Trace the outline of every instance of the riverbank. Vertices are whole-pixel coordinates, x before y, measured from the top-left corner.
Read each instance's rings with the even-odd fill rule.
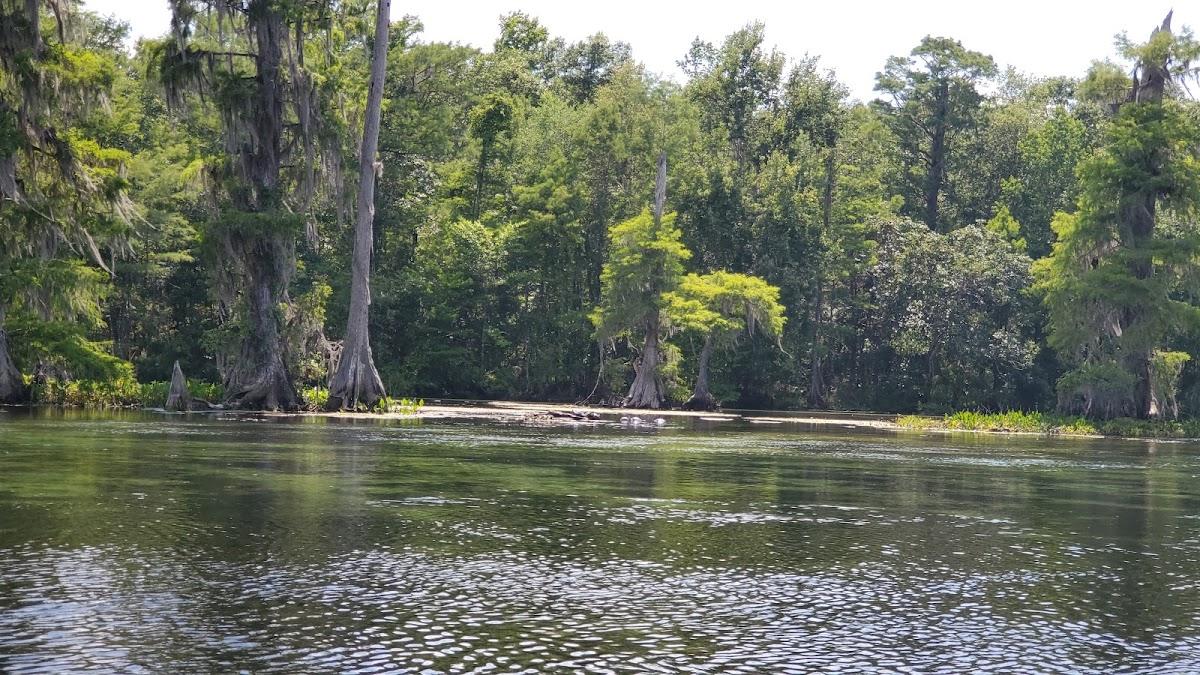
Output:
[[[888,431],[1013,434],[1092,438],[1101,437],[1145,439],[1200,439],[1200,420],[1173,421],[1121,419],[1102,421],[1037,412],[1006,411],[998,414],[962,411],[938,417],[905,414],[827,411],[780,411],[732,410],[715,412],[614,408],[538,402],[435,399],[420,403],[405,399],[392,406],[392,412],[322,412],[321,390],[304,390],[305,408],[300,411],[277,415],[375,419],[459,419],[542,426],[605,424],[620,423],[623,417],[628,425],[655,426],[677,420],[698,420],[716,423],[818,427]],[[125,380],[113,382],[79,381],[63,384],[53,382],[35,388],[35,404],[69,408],[156,408],[165,399],[168,382],[139,383]],[[220,400],[220,387],[209,383],[188,381],[194,398]],[[218,408],[208,412],[220,414],[241,414]]]
[[[708,421],[722,423],[742,423],[767,426],[795,424],[882,430],[897,430],[901,428],[894,420],[894,415],[862,413],[758,411],[723,411],[715,412],[597,407],[547,403],[504,401],[481,401],[459,402],[427,401],[425,405],[411,413],[320,412],[279,413],[350,419],[448,419],[481,420],[504,423],[559,425],[587,425],[621,423],[646,426],[659,426],[687,420]]]
[[[435,401],[412,413],[389,413],[321,412],[300,414],[342,418],[401,419],[458,419],[541,425],[579,425],[621,423],[648,426],[665,425],[675,421],[689,420],[769,426],[801,426],[902,432],[978,433],[1009,435],[1015,434],[1083,438],[1168,439],[1200,439],[1200,421],[1135,420],[1126,418],[1104,421],[1032,412],[983,413],[964,411],[939,417],[882,413],[819,411],[747,411],[737,410],[714,412],[612,408],[543,403],[502,401],[442,402]]]

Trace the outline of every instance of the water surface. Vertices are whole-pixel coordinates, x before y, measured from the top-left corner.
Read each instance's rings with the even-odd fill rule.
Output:
[[[29,413],[0,411],[0,671],[79,671],[633,672],[1195,672],[1200,669],[1200,447],[1188,444],[837,432],[792,426],[544,429],[459,422],[408,424],[297,418],[260,420],[130,414]]]

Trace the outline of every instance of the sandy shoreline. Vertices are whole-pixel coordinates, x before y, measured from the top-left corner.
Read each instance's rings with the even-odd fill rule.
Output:
[[[432,401],[415,413],[305,412],[293,413],[266,413],[271,415],[324,417],[339,419],[384,420],[473,420],[534,426],[602,426],[620,423],[622,417],[637,418],[642,426],[655,426],[659,418],[668,426],[673,422],[691,419],[717,423],[733,423],[754,425],[765,429],[814,428],[873,431],[885,431],[940,435],[973,434],[1008,436],[1033,436],[1086,439],[1117,438],[1085,434],[1050,434],[1022,431],[952,429],[934,426],[918,429],[901,426],[896,421],[900,414],[824,411],[727,411],[715,412],[618,408],[552,403],[508,401],[472,401],[456,402]],[[572,419],[563,413],[593,414],[597,419]],[[1156,440],[1143,438],[1129,438],[1128,440]]]
[[[1200,438],[1138,436],[1134,437],[987,429],[955,429],[934,425],[918,428],[899,425],[897,421],[901,414],[848,411],[802,411],[732,410],[715,412],[621,408],[556,403],[513,401],[443,400],[430,400],[416,413],[338,412],[310,411],[270,412],[216,408],[186,412],[170,412],[160,408],[142,408],[143,411],[175,415],[209,415],[218,417],[319,418],[371,421],[467,420],[538,427],[569,427],[606,426],[621,424],[622,418],[638,418],[635,424],[646,427],[675,426],[687,420],[755,426],[766,430],[772,428],[806,430],[812,429],[879,431],[947,435],[974,434],[1089,439],[1111,439],[1145,441],[1200,442]],[[0,413],[23,408],[29,406],[0,406]]]
[[[494,401],[464,404],[428,403],[417,412],[411,414],[387,413],[329,412],[275,413],[281,415],[297,415],[346,419],[392,419],[403,420],[472,419],[511,423],[563,425],[609,424],[620,421],[621,417],[638,418],[641,424],[652,425],[660,418],[667,423],[673,420],[694,419],[716,422],[741,422],[765,425],[812,425],[885,430],[901,430],[899,426],[884,415],[848,415],[800,412],[783,414],[766,412],[714,412],[617,408],[548,403]],[[598,419],[574,419],[559,415],[579,413],[595,415]]]

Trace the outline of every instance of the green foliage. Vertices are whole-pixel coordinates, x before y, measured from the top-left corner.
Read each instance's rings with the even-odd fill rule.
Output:
[[[414,415],[419,414],[425,405],[424,399],[403,397],[399,398],[384,396],[369,410],[364,406],[360,406],[358,412],[395,413],[406,415]],[[315,386],[304,389],[301,393],[304,403],[304,409],[311,411],[323,411],[328,401],[329,393],[327,387]]]
[[[665,388],[667,401],[685,402],[691,394],[689,374],[685,371],[683,354],[680,348],[674,344],[664,341],[660,346],[660,363],[658,367],[658,373],[662,380]]]
[[[972,406],[996,409],[1010,407],[1022,398],[1032,375],[1037,351],[1031,307],[1024,293],[1030,282],[1028,257],[1012,248],[1001,236],[983,227],[971,226],[943,235],[908,220],[882,221],[875,262],[866,273],[871,289],[869,310],[863,317],[864,333],[872,340],[866,355],[877,377],[874,387],[863,394],[867,408],[941,410]]]
[[[994,413],[987,413],[975,411],[960,411],[938,418],[914,416],[900,416],[896,422],[902,428],[920,430],[984,431],[993,432],[1080,435],[1100,435],[1102,430],[1084,418],[1049,415],[1044,413],[1011,410]]]
[[[77,323],[82,331],[101,324],[103,303],[110,290],[108,275],[83,260],[57,257],[50,259],[0,259],[0,306],[22,314],[26,323],[35,321],[39,318]]]
[[[207,241],[212,242],[211,246],[221,246],[225,237],[234,236],[246,239],[282,237],[294,237],[303,231],[304,220],[303,215],[278,211],[254,212],[226,209],[215,219],[209,222],[205,231]],[[220,250],[212,252],[217,255],[222,254]]]
[[[409,416],[414,416],[420,414],[425,405],[424,399],[411,399],[406,397],[396,398],[388,396],[384,396],[371,408],[370,412],[386,414],[397,414]]]
[[[960,411],[944,417],[943,423],[945,428],[957,430],[979,430],[1036,433],[1053,433],[1057,427],[1055,421],[1038,412],[1006,411],[988,414],[971,411]]]
[[[758,113],[774,99],[781,81],[785,57],[777,51],[767,51],[765,43],[765,24],[755,23],[731,33],[719,48],[696,41],[684,66],[694,72],[688,95],[701,106],[703,130],[725,137],[736,167],[740,170],[761,158],[754,156],[752,145],[764,130],[766,119]]]
[[[899,427],[910,430],[978,431],[1008,433],[1029,433],[1049,435],[1100,436],[1130,438],[1200,438],[1200,420],[1173,421],[1169,420],[1141,420],[1124,417],[1101,421],[1078,417],[1056,415],[1037,412],[1007,411],[996,413],[984,413],[972,411],[960,411],[940,418],[924,417],[912,415],[901,416],[895,421]]]
[[[756,277],[720,271],[706,275],[688,274],[682,278],[678,288],[664,294],[666,315],[673,328],[692,332],[702,337],[700,342],[709,344],[709,348],[726,347],[737,342],[740,336],[751,337],[759,332],[779,343],[786,322],[785,309],[779,302],[780,289]],[[709,386],[709,363],[703,360],[698,365],[697,379]],[[675,400],[687,400],[688,396],[679,396]]]
[[[631,52],[628,44],[620,42],[613,42],[602,33],[597,33],[577,43],[568,46],[559,59],[558,70],[558,80],[566,91],[570,99],[578,103],[592,101],[599,89],[612,80],[617,70],[631,61]]]
[[[626,391],[629,387],[631,381],[632,363],[630,359],[623,357],[605,359],[601,368],[599,379],[599,386],[605,391],[615,392]]]
[[[1002,206],[993,218],[987,222],[986,228],[990,231],[1009,241],[1014,250],[1023,253],[1027,251],[1027,240],[1021,236],[1021,225],[1012,215],[1007,206]]]
[[[703,334],[717,334],[730,336],[745,332],[751,335],[760,330],[773,337],[781,335],[786,321],[785,308],[779,303],[780,289],[756,277],[722,271],[704,275],[688,274],[682,278],[677,289],[668,291],[665,298],[667,313],[673,325],[682,329],[695,330]]]
[[[111,354],[105,341],[89,339],[84,326],[77,323],[57,321],[41,321],[25,313],[8,317],[7,329],[13,344],[13,356],[15,361],[30,371],[36,363],[47,370],[69,374],[73,377],[101,380],[108,379],[128,379],[132,377],[133,371],[131,364]]]
[[[876,89],[888,98],[875,103],[885,115],[900,144],[901,158],[905,169],[900,187],[904,198],[904,214],[922,220],[932,230],[945,232],[960,216],[960,205],[954,203],[943,191],[948,178],[956,177],[958,168],[950,151],[959,138],[968,133],[978,124],[984,98],[979,87],[998,72],[991,56],[966,49],[959,41],[950,38],[926,36],[907,57],[897,56],[889,58],[882,71],[876,74]]]
[[[683,264],[692,255],[681,242],[681,232],[674,224],[676,214],[666,214],[659,223],[647,209],[640,214],[613,227],[610,231],[609,259],[601,276],[603,290],[601,303],[590,315],[597,337],[602,341],[627,332],[646,329],[647,324],[657,322],[659,313],[666,305],[665,293],[675,288],[683,274]]]
[[[1152,386],[1151,394],[1154,400],[1155,416],[1159,416],[1174,419],[1179,417],[1179,407],[1177,397],[1180,381],[1184,367],[1191,359],[1191,355],[1185,352],[1156,350],[1150,359],[1150,379]]]
[[[522,12],[513,12],[501,16],[500,35],[494,43],[496,53],[512,53],[524,59],[526,67],[534,73],[543,77],[548,76],[559,45],[559,41],[550,39],[548,30],[535,18]]]
[[[424,399],[413,399],[402,397],[400,399],[391,401],[389,405],[384,406],[384,409],[391,412],[396,412],[403,415],[417,415],[422,411],[425,405]]]
[[[1184,420],[1151,420],[1124,418],[1117,418],[1102,422],[1099,427],[1100,433],[1107,436],[1130,438],[1177,438],[1200,439],[1200,421],[1194,419]]]
[[[912,430],[927,430],[940,428],[940,421],[935,418],[910,414],[897,416],[896,423],[901,428]]]
[[[1141,415],[1134,399],[1152,399],[1160,415],[1200,412],[1200,365],[1184,356],[1200,350],[1196,197],[1200,192],[1200,114],[1179,85],[1198,51],[1186,31],[1120,47],[1126,60],[1167,59],[1166,102],[1125,104],[1133,83],[1127,62],[1096,62],[1086,74],[1040,78],[1006,70],[951,38],[926,37],[911,53],[880,64],[878,102],[862,105],[816,56],[790,60],[769,45],[766,26],[750,24],[713,43],[696,41],[682,63],[687,80],[678,84],[646,72],[627,46],[599,34],[569,44],[526,13],[502,16],[492,51],[420,39],[420,23],[409,17],[393,23],[380,145],[370,328],[375,359],[389,390],[432,396],[578,400],[596,385],[600,396],[628,389],[641,338],[654,330],[664,359],[658,372],[673,397],[685,398],[708,336],[721,351],[712,360],[712,391],[733,405],[775,407],[803,405],[921,411],[1046,409],[1058,399],[1064,412],[1108,417]],[[178,358],[187,374],[214,381],[230,374],[267,319],[276,321],[284,362],[312,408],[322,406],[326,370],[348,310],[353,180],[368,67],[370,13],[362,3],[262,3],[254,15],[218,15],[216,1],[176,3],[182,34],[127,48],[122,26],[73,7],[65,41],[47,14],[36,45],[23,6],[0,9],[0,202],[0,312],[18,368],[60,379],[160,380]],[[248,23],[282,7],[288,45],[281,53],[278,148],[257,125],[259,86]],[[670,213],[657,225],[646,210],[659,152],[667,152]],[[1153,195],[1154,233],[1128,225],[1139,196]],[[956,415],[952,425],[1033,428],[1038,424],[1006,414],[987,422]],[[134,400],[81,386],[67,400]],[[255,281],[269,289],[266,312],[251,309]],[[25,201],[11,197],[18,177]]]
[[[1057,382],[1059,410],[1107,418],[1125,416],[1133,412],[1131,403],[1136,385],[1136,377],[1116,363],[1106,362],[1084,363],[1063,375]]]
[[[82,40],[97,18],[72,5],[57,6],[48,14],[41,2],[5,3],[0,9],[0,330],[8,328],[17,364],[28,369],[40,364],[46,370],[69,368],[86,376],[119,377],[131,374],[128,363],[105,353],[103,342],[87,334],[102,325],[102,302],[109,289],[111,262],[123,249],[138,209],[128,200],[125,167],[130,153],[107,142],[105,105],[116,81],[123,56],[118,49],[100,49]],[[83,30],[67,30],[69,24],[77,20]],[[39,20],[45,30],[36,30]]]
[[[315,386],[304,389],[300,392],[306,409],[312,411],[323,411],[328,401],[329,393],[328,388],[324,387]]]
[[[1074,210],[1078,196],[1078,184],[1075,172],[1076,167],[1087,155],[1090,143],[1084,122],[1072,115],[1063,106],[1058,106],[1050,116],[1028,132],[1018,143],[1019,163],[1014,175],[1002,179],[1000,203],[1020,225],[1020,239],[1025,240],[1031,257],[1038,258],[1046,256],[1050,251],[1054,236],[1050,225],[1057,211],[1070,212]],[[1127,85],[1123,85],[1122,96],[1127,92]]]
[[[159,381],[141,383],[130,377],[125,376],[100,380],[60,380],[30,381],[32,402],[41,405],[90,408],[120,408],[141,407],[152,408],[161,407],[167,398],[171,382]],[[212,402],[220,400],[222,393],[220,385],[188,379],[188,388],[193,398]]]
[[[284,338],[287,351],[298,382],[303,384],[324,383],[330,375],[331,347],[323,331],[326,321],[326,308],[332,294],[332,287],[323,279],[315,279],[309,289],[280,308],[286,319],[284,323]]]
[[[1100,105],[1110,109],[1116,109],[1127,98],[1131,85],[1130,78],[1126,68],[1109,60],[1093,61],[1086,75],[1078,85],[1077,97],[1082,101]]]
[[[512,372],[504,367],[503,357],[511,347],[505,315],[509,308],[503,296],[499,278],[505,242],[510,229],[493,230],[475,221],[454,221],[446,224],[430,223],[420,229],[410,265],[404,268],[397,286],[383,286],[400,297],[384,296],[373,305],[379,324],[406,327],[402,344],[390,344],[389,338],[377,339],[381,349],[375,354],[388,391],[413,391],[428,395],[502,396],[513,390]]]
[[[43,382],[31,382],[31,399],[35,404],[96,408],[136,407],[148,403],[147,392],[144,387],[131,378],[125,377],[100,381],[84,380],[74,380],[65,382],[54,379]],[[165,389],[163,398],[165,402]]]
[[[1165,396],[1165,408],[1172,410],[1177,372],[1164,373],[1172,382],[1161,387],[1153,380],[1155,355],[1173,336],[1200,327],[1200,311],[1194,301],[1178,293],[1180,281],[1195,273],[1200,240],[1193,218],[1200,208],[1200,163],[1194,149],[1200,141],[1200,124],[1188,105],[1171,99],[1157,100],[1152,97],[1123,104],[1106,129],[1103,150],[1080,164],[1081,195],[1076,214],[1057,213],[1052,226],[1057,237],[1051,256],[1037,264],[1038,288],[1049,312],[1049,344],[1074,368],[1059,383],[1060,408],[1108,417],[1165,414],[1154,399]],[[1163,67],[1168,73],[1187,66],[1199,46],[1188,35],[1174,36],[1168,31],[1157,31],[1149,43],[1141,46],[1126,45],[1126,51],[1143,60],[1142,69]]]

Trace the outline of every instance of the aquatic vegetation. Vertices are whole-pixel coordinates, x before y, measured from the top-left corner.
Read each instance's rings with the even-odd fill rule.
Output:
[[[1078,435],[1096,435],[1102,433],[1092,422],[1083,418],[1056,415],[1033,411],[1010,410],[993,413],[974,411],[958,411],[939,418],[910,415],[903,416],[897,419],[897,424],[903,428],[920,430],[937,429],[951,430]]]
[[[935,418],[916,415],[901,415],[896,420],[896,424],[902,428],[914,430],[921,430],[934,429],[939,427],[940,421]]]
[[[945,420],[946,427],[952,429],[1004,431],[1015,432],[1053,433],[1056,426],[1055,421],[1039,412],[1014,411],[994,413],[984,413],[972,411],[960,411],[947,416]]]
[[[361,412],[386,413],[397,413],[405,415],[416,415],[422,410],[425,404],[424,399],[397,398],[383,396],[373,405],[369,407],[360,403],[354,411]],[[311,412],[324,411],[328,403],[330,395],[329,389],[325,387],[314,386],[303,390],[301,393],[304,409]]]
[[[397,413],[405,415],[416,415],[422,410],[425,404],[424,399],[419,399],[401,398],[397,399],[387,396],[381,398],[373,409],[374,412],[389,413]]]
[[[305,409],[311,411],[319,411],[324,409],[329,397],[329,391],[327,388],[314,386],[303,390],[301,394]]]
[[[973,411],[959,411],[939,418],[914,415],[904,415],[897,418],[895,423],[902,428],[912,430],[950,430],[1025,433],[1038,433],[1050,435],[1098,435],[1131,438],[1200,438],[1200,420],[1141,420],[1130,418],[1121,418],[1105,421],[1090,420],[1082,417],[1066,416],[1039,412],[1007,411],[992,413]]]

